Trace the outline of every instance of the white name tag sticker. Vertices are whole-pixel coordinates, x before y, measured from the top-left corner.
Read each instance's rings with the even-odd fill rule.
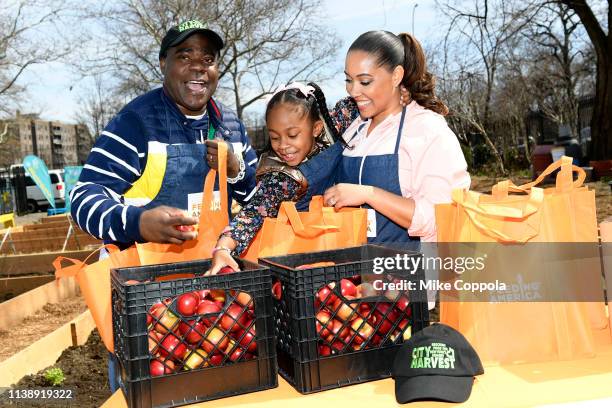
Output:
[[[368,238],[377,236],[377,228],[376,217],[376,213],[374,209],[368,209],[367,212],[367,236]]]
[[[187,210],[188,216],[192,217],[199,218],[200,214],[200,210],[202,202],[203,193],[193,193],[188,195],[188,205]],[[221,199],[219,191],[213,191],[213,198],[210,209],[212,211],[216,211],[220,210],[221,206]]]

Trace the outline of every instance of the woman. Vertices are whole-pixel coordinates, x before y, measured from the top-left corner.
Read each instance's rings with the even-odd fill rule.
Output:
[[[349,146],[343,150],[342,158],[336,172],[336,185],[326,190],[324,196],[326,203],[339,209],[346,206],[362,206],[368,208],[368,241],[376,243],[407,243],[412,240],[436,241],[436,231],[434,206],[438,203],[450,202],[452,189],[469,187],[470,181],[466,162],[457,139],[446,123],[444,117],[449,109],[434,95],[434,77],[427,71],[424,53],[418,41],[408,34],[396,35],[386,31],[371,31],[361,35],[350,47],[345,61],[346,89],[357,105],[360,115],[346,130],[343,137]],[[401,96],[402,86],[407,90],[410,99],[406,107],[402,105]]]

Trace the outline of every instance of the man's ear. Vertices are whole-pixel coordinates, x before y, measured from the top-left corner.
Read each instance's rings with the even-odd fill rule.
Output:
[[[166,59],[166,57],[161,57],[159,61],[161,73],[164,75],[165,75]]]

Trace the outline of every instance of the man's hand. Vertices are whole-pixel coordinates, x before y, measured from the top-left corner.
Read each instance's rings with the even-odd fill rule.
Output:
[[[218,162],[217,164],[218,156],[218,143],[224,143],[228,144],[227,165],[227,174],[229,178],[233,178],[237,176],[240,169],[240,165],[237,157],[232,152],[231,146],[226,141],[218,139],[213,140],[206,140],[207,153],[206,158],[209,167],[213,169],[218,170]]]
[[[187,240],[191,240],[197,238],[197,231],[183,231],[185,228],[178,229],[179,226],[188,226],[197,224],[198,220],[196,218],[186,216],[184,211],[179,209],[166,206],[160,206],[143,212],[140,217],[140,234],[144,240],[148,242],[180,244]]]

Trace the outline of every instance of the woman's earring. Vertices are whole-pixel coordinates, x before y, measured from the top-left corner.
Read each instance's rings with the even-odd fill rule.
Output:
[[[411,97],[409,92],[404,85],[400,85],[400,104],[403,106],[407,106],[410,102]]]

